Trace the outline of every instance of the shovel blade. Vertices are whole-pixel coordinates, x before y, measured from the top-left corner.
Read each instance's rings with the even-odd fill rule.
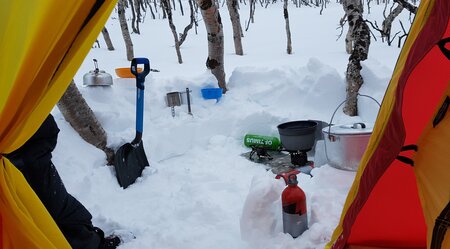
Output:
[[[127,143],[121,146],[118,150],[115,155],[114,165],[118,182],[121,187],[126,188],[135,182],[137,178],[141,176],[144,168],[149,165],[146,155],[144,150],[142,141],[140,141],[138,145],[132,145],[131,143]]]

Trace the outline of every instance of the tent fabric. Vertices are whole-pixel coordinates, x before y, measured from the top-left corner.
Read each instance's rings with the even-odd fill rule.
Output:
[[[446,0],[423,0],[420,5],[409,34],[401,52],[376,122],[374,130],[343,209],[340,222],[326,248],[426,248],[437,216],[450,198],[449,171],[444,167],[449,165],[448,155],[450,151],[444,144],[448,142],[443,131],[429,128],[444,97],[448,95],[448,88],[450,81],[450,64],[436,44],[443,38],[450,37],[449,28],[450,2]],[[413,167],[394,159],[399,155],[412,158],[415,166]],[[418,146],[418,152],[401,152],[402,147],[413,143]],[[438,175],[449,182],[435,180]],[[434,139],[441,142],[430,142],[423,144],[421,143]],[[433,174],[427,169],[435,167]],[[446,127],[443,120],[439,126]],[[432,192],[439,188],[438,194]],[[423,151],[430,151],[425,156]],[[430,207],[436,205],[434,211]]]
[[[430,122],[425,129],[424,134],[420,139],[418,145],[420,149],[414,158],[415,164],[414,170],[417,180],[420,198],[424,212],[425,220],[428,228],[427,235],[428,248],[430,248],[433,234],[433,229],[435,226],[436,219],[440,214],[445,206],[447,206],[450,200],[450,170],[442,170],[443,166],[449,167],[449,155],[450,151],[449,147],[450,135],[450,113],[447,113],[446,117],[435,126]],[[442,245],[441,249],[450,248],[450,232],[447,231],[446,238]],[[442,103],[450,96],[450,87],[446,88],[446,96],[439,102]],[[429,163],[429,158],[433,158],[433,163]]]
[[[97,37],[115,5],[116,0],[80,0],[74,1],[43,0],[39,1],[3,1],[0,10],[0,39],[3,43],[0,47],[0,80],[1,84],[0,101],[0,248],[71,248],[47,211],[21,174],[2,154],[10,153],[24,144],[36,131],[62,95]]]

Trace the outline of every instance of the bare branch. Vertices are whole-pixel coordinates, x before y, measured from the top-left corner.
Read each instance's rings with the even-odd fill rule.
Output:
[[[370,24],[371,24],[372,28],[376,29],[378,31],[382,32],[381,30],[377,28],[378,26],[378,24],[377,26],[375,21],[376,28],[369,20],[363,20],[366,22]],[[367,29],[371,32],[370,33],[375,40],[376,42],[377,40],[375,34],[373,33],[371,29]]]
[[[411,12],[412,13],[416,14],[417,12],[418,7],[415,6],[409,3],[405,0],[394,0],[394,2],[398,3],[400,5],[404,8]]]

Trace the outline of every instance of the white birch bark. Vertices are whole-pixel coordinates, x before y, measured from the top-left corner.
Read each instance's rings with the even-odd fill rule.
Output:
[[[232,24],[233,34],[234,45],[235,49],[235,53],[238,55],[243,55],[243,51],[241,37],[241,31],[240,16],[238,10],[238,1],[236,0],[226,0],[228,9],[230,15],[230,19]]]
[[[171,9],[170,2],[169,0],[161,0],[161,2],[167,14],[168,22],[174,38],[175,44],[175,48],[179,64],[182,64],[183,62],[180,50],[180,46],[179,41],[178,34],[176,30],[176,28],[173,22],[172,13]]]
[[[124,0],[118,0],[118,4],[117,5],[119,20],[123,37],[126,45],[126,48],[127,60],[130,61],[134,58],[134,52],[133,45],[130,34],[125,16]]]
[[[223,93],[226,93],[227,89],[225,77],[224,64],[224,40],[223,29],[220,14],[218,9],[213,0],[197,0],[200,7],[203,18],[206,28],[207,32],[208,46],[208,57],[206,63],[207,68],[211,70],[212,74],[216,77],[219,87],[223,89]]]
[[[363,13],[363,6],[361,0],[343,0],[342,2],[344,10],[345,10],[349,27],[346,40],[346,51],[350,53],[349,62],[347,67],[346,76],[347,86],[346,90],[347,94],[347,100],[343,110],[344,113],[350,116],[358,115],[357,98],[358,92],[364,81],[360,73],[362,68],[361,61],[367,60],[370,43],[370,31],[368,26],[364,20],[362,15]]]
[[[107,30],[105,26],[102,30],[102,34],[104,38],[108,50],[111,51],[115,50],[115,49],[112,43],[108,30]]]
[[[354,39],[352,35],[354,32],[355,21],[362,17],[363,10],[363,6],[361,2],[361,0],[343,0],[342,3],[345,12],[347,16],[347,21],[349,26],[345,41],[346,53],[351,54],[352,52]]]
[[[391,30],[392,24],[395,18],[401,13],[404,8],[403,6],[399,4],[389,14],[383,22],[382,25],[382,38],[386,38],[388,45],[392,44],[391,43]]]
[[[105,152],[108,165],[112,165],[114,161],[114,152],[111,148],[107,147],[107,135],[100,123],[91,109],[86,102],[76,86],[73,80],[72,81],[64,94],[57,104],[58,107],[65,119],[84,140]]]
[[[288,0],[284,0],[284,12],[285,26],[287,38],[287,52],[288,54],[292,54],[291,36],[289,21],[288,6]]]

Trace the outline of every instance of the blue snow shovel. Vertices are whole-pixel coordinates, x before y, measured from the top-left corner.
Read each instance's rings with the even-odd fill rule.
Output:
[[[115,154],[114,165],[119,185],[125,189],[130,185],[134,183],[138,177],[140,177],[144,168],[149,165],[143,146],[142,140],[143,124],[144,98],[144,84],[146,75],[150,72],[150,66],[148,58],[134,58],[131,63],[131,71],[136,77],[137,96],[136,99],[136,134],[134,139],[131,143],[127,143],[121,146]],[[144,64],[144,70],[138,74],[137,68],[137,64]]]

